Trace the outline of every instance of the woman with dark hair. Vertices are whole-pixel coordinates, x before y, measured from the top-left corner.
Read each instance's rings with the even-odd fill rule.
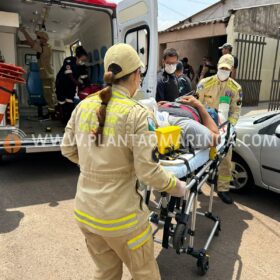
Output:
[[[140,85],[141,79],[140,72],[143,65],[136,51],[129,44],[116,44],[108,50],[104,59],[105,72],[104,79],[108,86],[98,93],[91,96],[80,102],[73,112],[70,120],[67,125],[61,148],[62,154],[80,166],[80,174],[75,202],[75,217],[85,237],[87,246],[95,264],[95,273],[93,279],[112,280],[122,280],[122,263],[127,266],[134,280],[159,280],[160,276],[154,254],[152,228],[148,221],[149,211],[138,191],[138,180],[162,192],[166,192],[179,197],[184,196],[186,183],[179,180],[162,169],[155,155],[157,143],[155,132],[155,123],[147,108],[132,99]]]
[[[85,49],[81,46],[76,48],[76,49],[74,58],[73,56],[67,57],[64,61],[63,65],[57,75],[56,80],[56,93],[58,101],[58,104],[60,108],[61,118],[63,122],[67,123],[75,106],[74,99],[76,92],[88,84],[88,78],[87,69],[84,63],[88,60],[88,55]]]

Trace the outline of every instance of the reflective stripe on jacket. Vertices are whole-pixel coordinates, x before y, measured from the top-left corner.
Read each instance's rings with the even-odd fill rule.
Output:
[[[236,124],[240,115],[243,96],[241,86],[237,82],[230,78],[226,82],[222,82],[218,79],[217,74],[208,78],[202,79],[197,86],[197,93],[199,96],[199,100],[205,105],[211,108],[218,109],[221,96],[229,96],[231,101],[230,100],[229,116],[228,120],[234,125]]]
[[[120,236],[128,233],[142,226],[148,220],[149,212],[143,201],[140,206],[140,196],[136,190],[137,179],[159,191],[171,191],[176,185],[176,178],[162,169],[154,156],[154,151],[157,144],[155,132],[150,129],[153,121],[148,110],[137,102],[128,97],[128,93],[125,88],[113,86],[113,96],[107,105],[106,118],[103,134],[103,144],[97,148],[91,137],[91,132],[98,126],[96,111],[102,104],[98,94],[91,96],[80,103],[73,112],[71,118],[66,127],[61,148],[63,155],[80,166],[80,173],[75,201],[75,217],[79,223],[96,233],[108,236]]]

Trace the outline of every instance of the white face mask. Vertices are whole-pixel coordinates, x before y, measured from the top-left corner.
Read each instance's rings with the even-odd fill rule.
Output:
[[[175,64],[165,64],[165,72],[169,74],[171,74],[175,73],[177,65]]]
[[[220,81],[226,81],[230,76],[230,74],[231,72],[227,70],[219,69],[218,70],[217,75]]]

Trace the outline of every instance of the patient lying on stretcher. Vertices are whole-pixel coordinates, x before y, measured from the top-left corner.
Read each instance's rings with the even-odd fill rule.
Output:
[[[180,103],[173,103],[162,101],[157,104],[155,100],[151,98],[147,100],[141,100],[140,103],[148,107],[153,113],[159,127],[170,126],[177,126],[181,127],[181,133],[182,145],[185,149],[190,146],[195,149],[204,149],[219,144],[220,138],[219,130],[213,118],[209,114],[205,107],[194,96],[184,97],[184,100],[180,100]]]

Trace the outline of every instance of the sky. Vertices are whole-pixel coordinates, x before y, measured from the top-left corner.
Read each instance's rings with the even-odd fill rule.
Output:
[[[219,2],[216,0],[162,0],[158,0],[158,27],[159,31],[163,30],[181,21],[214,3]],[[117,3],[122,0],[111,0],[109,1]],[[150,0],[153,1],[155,0]]]

